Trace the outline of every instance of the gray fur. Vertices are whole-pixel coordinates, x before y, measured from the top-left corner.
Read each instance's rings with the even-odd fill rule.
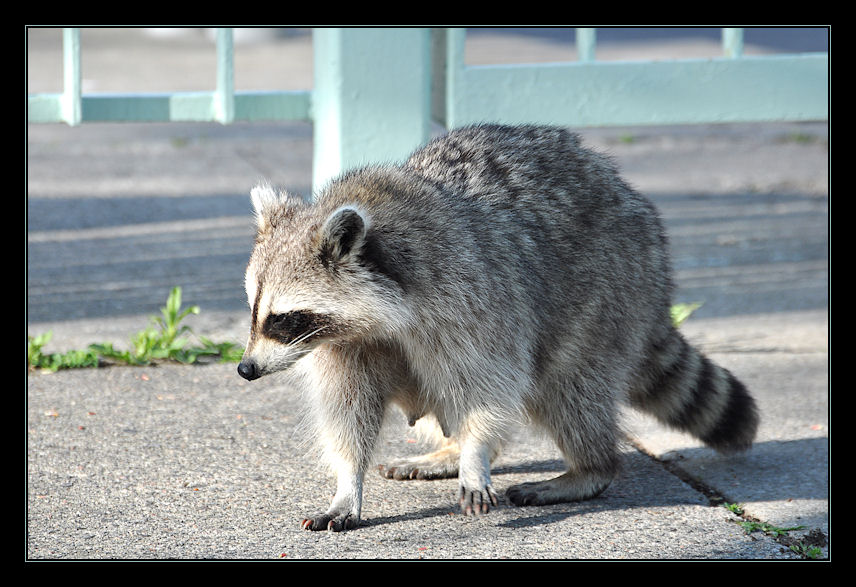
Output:
[[[367,168],[348,173],[328,185],[311,204],[260,185],[253,193],[260,231],[247,271],[247,295],[254,316],[251,335],[239,372],[248,379],[289,368],[301,378],[316,424],[316,433],[338,477],[338,490],[328,511],[304,520],[304,528],[342,530],[359,524],[362,481],[388,405],[401,405],[411,423],[430,423],[446,437],[444,446],[431,455],[382,467],[382,474],[392,478],[459,476],[461,509],[468,513],[483,513],[499,501],[490,482],[490,464],[511,427],[529,422],[542,427],[555,439],[567,461],[569,472],[551,481],[511,487],[506,495],[513,504],[542,504],[590,498],[608,486],[619,466],[618,401],[625,400],[725,452],[750,446],[758,422],[754,402],[736,378],[692,349],[671,325],[669,315],[672,287],[666,237],[653,205],[622,181],[610,159],[582,147],[577,136],[559,128],[530,126],[510,127],[483,125],[454,131],[415,152],[404,165]]]

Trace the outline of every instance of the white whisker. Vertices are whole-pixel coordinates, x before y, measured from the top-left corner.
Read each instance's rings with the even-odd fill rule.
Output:
[[[321,326],[313,331],[305,333],[296,338],[289,343],[289,345],[299,344],[304,341],[325,329],[327,326]]]

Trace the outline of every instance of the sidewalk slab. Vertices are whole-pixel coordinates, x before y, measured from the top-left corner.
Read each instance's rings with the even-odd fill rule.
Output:
[[[335,482],[319,464],[299,429],[299,397],[281,380],[258,386],[239,380],[232,365],[186,366],[165,365],[151,368],[114,368],[29,375],[28,382],[28,558],[36,559],[563,559],[791,559],[794,555],[765,535],[746,535],[728,510],[710,506],[706,498],[646,455],[629,449],[622,474],[603,495],[587,502],[521,509],[503,504],[485,516],[470,519],[459,514],[455,500],[457,481],[393,481],[371,473],[366,480],[363,527],[343,534],[300,530],[301,517],[325,507]],[[516,482],[550,477],[562,470],[555,447],[525,432],[495,466],[494,483],[500,493]],[[386,432],[377,457],[414,451],[402,416]]]

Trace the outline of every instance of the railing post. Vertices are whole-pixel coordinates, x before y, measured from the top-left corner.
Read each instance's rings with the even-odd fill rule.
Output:
[[[721,33],[722,37],[722,41],[723,53],[725,57],[736,58],[742,57],[743,49],[743,28],[723,28]]]
[[[402,161],[411,150],[428,140],[430,125],[430,35],[427,29],[322,28],[313,30],[314,76],[311,115],[314,126],[313,186],[316,190],[331,178],[345,170],[365,164]]]
[[[61,116],[63,121],[70,125],[78,125],[82,119],[81,83],[80,48],[80,30],[76,28],[64,28],[63,33],[63,92],[61,100]]]
[[[461,119],[466,119],[466,100],[462,98],[466,93],[466,77],[465,48],[466,30],[462,28],[451,28],[446,30],[445,39],[446,50],[445,69],[445,87],[446,97],[444,111],[444,125],[449,129],[455,128]]]
[[[217,121],[226,124],[233,122],[235,114],[234,93],[233,39],[233,32],[231,28],[218,28],[216,40],[217,54],[217,75],[214,105],[215,110],[214,117]]]
[[[578,60],[581,62],[589,62],[595,60],[596,37],[596,30],[593,28],[576,28],[576,46],[578,54]]]

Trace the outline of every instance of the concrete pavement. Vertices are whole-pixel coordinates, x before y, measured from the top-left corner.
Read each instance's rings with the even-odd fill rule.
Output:
[[[300,401],[283,376],[248,384],[237,376],[234,365],[125,367],[27,375],[27,559],[48,559],[784,559],[800,557],[770,534],[745,532],[738,522],[754,520],[789,529],[790,541],[821,545],[823,558],[829,555],[829,475],[828,243],[828,126],[822,123],[597,130],[583,130],[587,143],[612,153],[630,181],[651,196],[662,212],[672,241],[680,301],[705,303],[683,327],[689,338],[746,382],[761,405],[762,424],[757,445],[743,456],[724,458],[635,414],[626,415],[630,435],[624,472],[604,494],[588,502],[533,508],[502,506],[485,517],[470,519],[457,515],[454,503],[455,480],[399,482],[368,476],[361,529],[341,534],[302,532],[300,518],[326,506],[334,486],[300,431]],[[27,141],[27,331],[31,335],[53,330],[52,352],[110,340],[120,347],[158,311],[171,287],[182,286],[186,304],[200,304],[202,313],[187,320],[195,332],[219,340],[244,341],[249,324],[241,282],[253,233],[247,191],[260,178],[306,193],[311,179],[311,128],[299,123],[216,125],[29,125]],[[552,476],[562,468],[557,449],[525,429],[496,463],[494,482],[500,491],[515,483]],[[391,423],[379,448],[378,459],[416,450],[402,417]],[[300,35],[238,48],[249,61],[285,49],[306,53]],[[519,36],[508,39],[515,46],[544,51],[548,41]],[[110,43],[93,43],[92,62],[109,64]],[[48,51],[30,49],[31,78],[51,67],[35,67]],[[741,504],[742,517],[721,507],[722,502]]]

